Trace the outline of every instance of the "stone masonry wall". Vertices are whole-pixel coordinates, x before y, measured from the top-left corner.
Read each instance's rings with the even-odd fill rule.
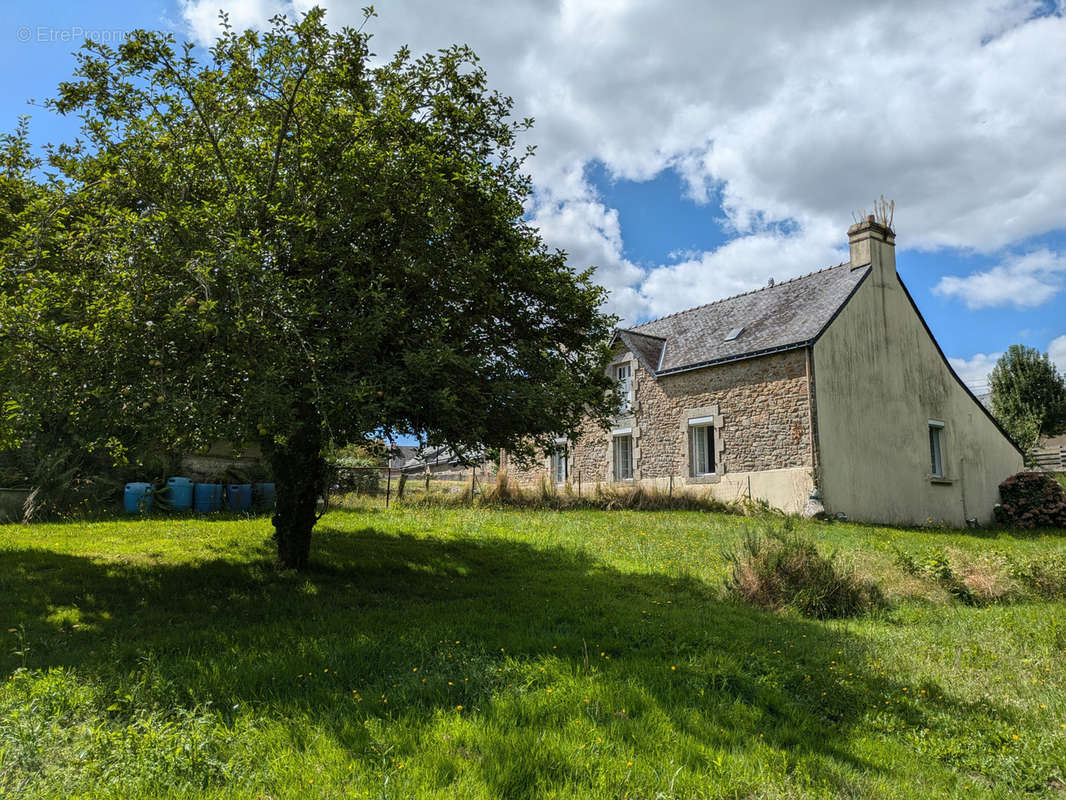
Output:
[[[608,454],[609,450],[609,442],[605,442],[605,433],[592,425],[583,434],[579,440],[568,447],[568,463],[571,482],[577,486],[579,473],[584,487],[589,488],[597,482],[603,482],[609,470]],[[511,460],[507,466],[509,480],[520,486],[529,487],[537,486],[551,476],[551,459],[545,455],[531,465],[522,468]]]
[[[723,473],[764,471],[800,467],[813,468],[805,350],[797,350],[666,376],[657,381],[633,359],[634,402],[632,415],[618,420],[617,428],[632,428],[634,451],[634,479],[642,480],[673,478],[683,483],[714,483]],[[584,486],[611,481],[611,434],[592,427],[570,449],[570,481],[576,482],[579,471]],[[716,456],[716,477],[690,477],[687,419],[712,414],[715,418]],[[546,476],[549,462],[545,459],[530,470],[511,469],[511,477],[521,485],[537,484]],[[629,354],[621,354],[616,363],[630,359]]]
[[[811,447],[804,351],[797,350],[664,377],[655,382],[643,369],[637,388],[637,416],[640,427],[640,478],[688,475],[688,442],[682,428],[687,411],[717,406],[716,436],[720,436],[721,458],[718,470],[724,472],[742,472],[811,466]]]

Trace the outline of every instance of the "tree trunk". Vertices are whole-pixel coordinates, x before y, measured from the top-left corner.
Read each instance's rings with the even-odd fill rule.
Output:
[[[317,501],[324,488],[325,465],[321,455],[322,438],[318,414],[309,406],[301,409],[303,422],[284,445],[276,445],[271,448],[271,460],[276,486],[276,506],[273,520],[279,560],[285,568],[304,569],[308,563],[312,530],[316,522]]]

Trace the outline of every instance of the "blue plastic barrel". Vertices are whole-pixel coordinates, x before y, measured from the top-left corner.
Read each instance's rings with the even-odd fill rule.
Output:
[[[270,482],[254,484],[253,489],[254,506],[260,510],[272,510],[275,503],[276,487],[274,483]]]
[[[124,501],[124,508],[127,513],[144,513],[151,510],[153,498],[152,493],[152,484],[145,482],[133,482],[125,484]]]
[[[252,503],[252,488],[251,484],[229,484],[227,490],[228,504],[229,510],[236,512],[250,511]]]
[[[218,484],[196,483],[194,489],[194,496],[193,507],[195,511],[204,513],[217,511],[221,509],[222,499],[222,485]]]
[[[166,484],[168,492],[168,500],[171,510],[180,511],[186,511],[190,509],[192,505],[193,495],[193,483],[189,478],[181,477],[172,477],[167,480]]]

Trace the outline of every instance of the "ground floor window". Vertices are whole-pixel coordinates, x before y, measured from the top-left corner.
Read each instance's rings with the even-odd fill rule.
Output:
[[[613,448],[614,480],[628,480],[633,478],[633,455],[632,434],[627,435],[618,435],[613,438]]]
[[[568,470],[568,451],[564,446],[563,449],[555,451],[552,455],[552,471],[553,481],[559,483],[565,482],[569,479]]]
[[[690,443],[691,475],[698,476],[714,475],[715,471],[714,438],[714,430],[713,421],[707,421],[700,424],[690,424]]]

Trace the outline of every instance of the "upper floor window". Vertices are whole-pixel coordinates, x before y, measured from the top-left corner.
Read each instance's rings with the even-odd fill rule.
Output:
[[[928,423],[930,456],[931,476],[934,478],[944,478],[944,449],[943,434],[945,425],[943,421],[929,420]]]
[[[626,414],[631,410],[632,404],[632,379],[631,366],[628,364],[622,364],[615,367],[615,374],[618,384],[618,390],[620,398],[620,413]]]
[[[715,458],[713,417],[696,420],[691,420],[689,424],[691,473],[695,477],[715,474]]]

